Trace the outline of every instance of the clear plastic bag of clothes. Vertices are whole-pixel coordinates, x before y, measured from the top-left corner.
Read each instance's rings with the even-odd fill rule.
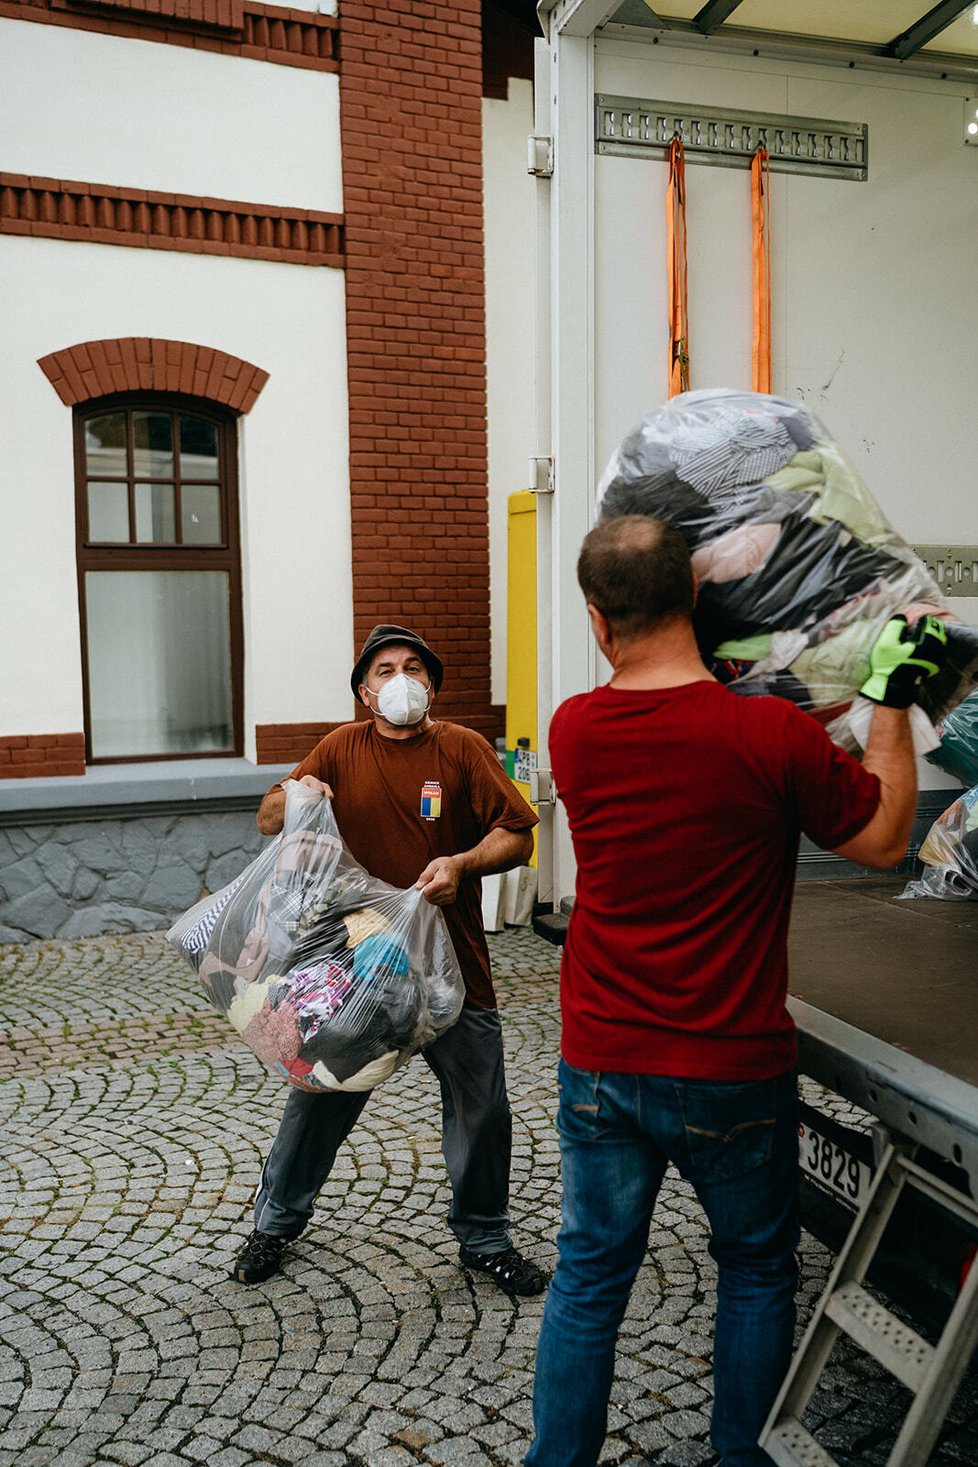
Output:
[[[465,986],[442,913],[413,889],[401,890],[372,877],[356,863],[339,835],[330,801],[301,783],[287,780],[284,829],[234,882],[197,903],[165,934],[198,974],[211,1000],[271,1071],[307,1091],[366,1090],[386,1079],[416,1051],[453,1025],[461,1010]]]
[[[978,899],[978,784],[961,796],[934,822],[918,853],[926,868],[919,878],[910,882],[901,894],[903,898],[922,897],[935,897],[947,899]]]
[[[923,564],[888,524],[856,469],[805,405],[761,394],[721,389],[683,393],[648,414],[613,454],[597,490],[599,518],[640,512],[674,523],[689,544],[700,587],[694,619],[701,654],[715,676],[744,694],[772,693],[794,701],[820,719],[843,747],[855,748],[859,743],[850,725],[850,710],[869,671],[869,652],[887,620],[901,612],[911,621],[928,610],[948,617],[943,597]],[[932,723],[944,716],[978,685],[978,629],[950,618],[947,669],[924,685],[920,702]]]
[[[940,740],[939,746],[927,755],[928,761],[945,770],[966,785],[978,784],[978,693],[973,693],[937,723],[936,732]]]

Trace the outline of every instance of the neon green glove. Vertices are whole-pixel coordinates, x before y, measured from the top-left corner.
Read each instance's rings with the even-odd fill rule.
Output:
[[[887,622],[872,649],[870,656],[870,676],[859,691],[866,697],[888,707],[907,708],[916,701],[918,691],[924,680],[944,670],[947,654],[947,630],[941,619],[932,615],[922,616],[909,627],[905,616],[899,615]]]

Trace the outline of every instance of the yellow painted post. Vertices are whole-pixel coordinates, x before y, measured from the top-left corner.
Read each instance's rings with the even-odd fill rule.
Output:
[[[536,502],[536,496],[528,490],[510,494],[508,504],[507,703],[506,722],[506,768],[525,798],[529,798],[529,772],[537,768],[537,733]],[[531,863],[536,866],[536,843]]]

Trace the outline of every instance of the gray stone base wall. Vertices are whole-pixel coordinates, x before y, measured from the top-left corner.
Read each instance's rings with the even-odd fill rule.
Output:
[[[38,938],[71,938],[102,934],[165,929],[204,894],[217,890],[238,875],[266,843],[255,826],[254,809],[247,810],[128,815],[113,818],[49,820],[0,827],[0,942],[20,942]]]
[[[202,764],[100,771],[78,780],[20,781],[18,789],[0,790],[0,942],[21,942],[39,938],[67,938],[166,929],[203,895],[220,889],[240,873],[266,843],[256,828],[255,815],[262,792],[288,770],[229,761],[225,767]],[[908,857],[897,869],[908,874],[918,871],[917,850],[933,822],[960,793],[960,787],[921,791]],[[802,841],[798,877],[832,879],[859,873],[859,869]]]

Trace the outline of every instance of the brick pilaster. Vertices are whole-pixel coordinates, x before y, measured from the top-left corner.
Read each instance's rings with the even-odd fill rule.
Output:
[[[493,735],[498,723],[490,703],[490,653],[484,278],[482,205],[480,0],[344,0],[340,83],[346,256],[354,613],[357,647],[375,622],[391,621],[413,626],[427,638],[446,662],[446,680],[437,711]]]

